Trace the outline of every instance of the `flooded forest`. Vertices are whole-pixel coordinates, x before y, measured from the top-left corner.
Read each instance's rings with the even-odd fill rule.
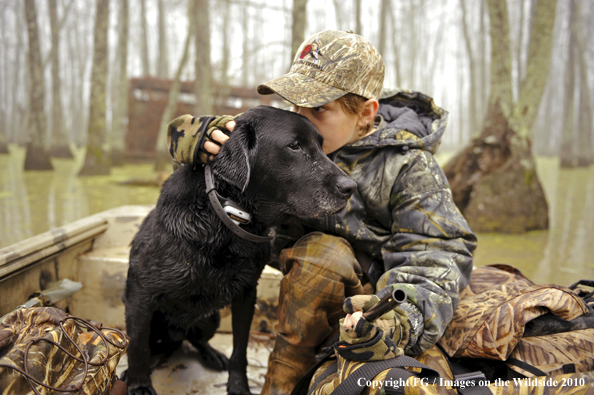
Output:
[[[0,248],[107,209],[124,205],[155,205],[162,183],[173,170],[166,145],[165,125],[178,115],[237,114],[260,104],[289,107],[279,96],[259,96],[255,86],[287,72],[300,43],[308,36],[326,29],[351,30],[369,39],[382,54],[386,68],[384,87],[423,92],[449,113],[448,125],[436,157],[449,179],[454,200],[479,238],[475,265],[503,263],[515,266],[535,282],[568,285],[583,278],[594,279],[594,110],[594,43],[589,39],[594,33],[594,2],[582,0],[445,0],[317,0],[0,0]]]

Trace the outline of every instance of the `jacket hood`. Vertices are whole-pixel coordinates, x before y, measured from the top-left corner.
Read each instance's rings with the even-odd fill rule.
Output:
[[[382,117],[377,131],[370,135],[347,146],[349,147],[368,148],[374,147],[395,146],[404,148],[405,150],[410,148],[426,150],[434,154],[438,148],[447,123],[448,112],[435,105],[432,98],[419,92],[410,91],[402,89],[384,89],[379,101],[380,105],[377,114]]]

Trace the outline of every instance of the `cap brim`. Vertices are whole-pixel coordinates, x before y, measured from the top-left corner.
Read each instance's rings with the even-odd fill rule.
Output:
[[[275,93],[291,103],[300,107],[312,108],[321,106],[337,99],[347,94],[348,92],[323,83],[299,73],[290,72],[281,77],[272,80],[258,86],[257,89],[258,93],[264,95]]]

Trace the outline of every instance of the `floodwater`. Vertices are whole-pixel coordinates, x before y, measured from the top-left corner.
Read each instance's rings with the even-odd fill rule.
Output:
[[[52,159],[55,171],[23,171],[24,149],[16,146],[11,146],[11,155],[0,155],[0,248],[4,247],[48,230],[104,210],[122,205],[143,204],[155,204],[159,194],[159,188],[153,185],[159,177],[150,164],[131,164],[121,167],[113,167],[111,176],[77,177],[84,158],[84,150],[75,150],[75,159]],[[480,266],[496,263],[505,263],[515,266],[536,283],[553,283],[568,285],[581,279],[594,279],[594,165],[587,169],[561,170],[557,158],[537,158],[538,171],[549,203],[550,229],[546,231],[535,231],[517,235],[493,234],[478,234],[479,246],[475,255],[475,265]],[[449,155],[442,154],[437,158],[442,164]],[[130,180],[140,181],[141,186],[126,184]]]
[[[113,167],[109,176],[76,176],[83,164],[85,149],[73,150],[75,159],[52,159],[54,171],[23,171],[25,149],[11,144],[10,155],[0,155],[0,248],[7,246],[51,229],[99,212],[122,205],[155,204],[159,195],[159,188],[154,186],[140,186],[122,185],[123,182],[135,179],[149,182],[156,182],[157,174],[149,164],[137,164],[120,167]]]
[[[550,283],[569,285],[581,279],[594,279],[594,166],[584,169],[560,169],[558,158],[547,158],[539,157],[537,161],[537,169],[549,206],[549,229],[544,231],[533,231],[518,235],[498,234],[478,234],[478,247],[475,256],[475,264],[479,266],[496,263],[505,263],[517,267],[529,278],[537,284]]]

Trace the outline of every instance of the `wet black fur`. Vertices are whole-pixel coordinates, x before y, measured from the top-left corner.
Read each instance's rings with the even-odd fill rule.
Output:
[[[130,338],[128,353],[129,368],[125,376],[129,394],[155,394],[150,380],[150,355],[173,352],[185,338],[199,351],[204,365],[214,369],[229,370],[228,390],[229,394],[249,394],[246,372],[246,350],[256,297],[256,286],[268,254],[268,243],[253,243],[239,238],[226,228],[210,206],[205,190],[203,165],[183,165],[164,184],[156,208],[146,218],[132,243],[125,295],[127,333]],[[322,137],[305,117],[282,110],[261,106],[247,112],[237,119],[237,127],[212,165],[217,193],[236,201],[253,214],[252,222],[243,229],[258,235],[266,235],[268,227],[283,220],[286,216],[319,217],[337,212],[344,207],[357,185],[326,157],[321,149]],[[229,360],[208,344],[220,322],[219,309],[228,305],[232,307],[233,353]]]

